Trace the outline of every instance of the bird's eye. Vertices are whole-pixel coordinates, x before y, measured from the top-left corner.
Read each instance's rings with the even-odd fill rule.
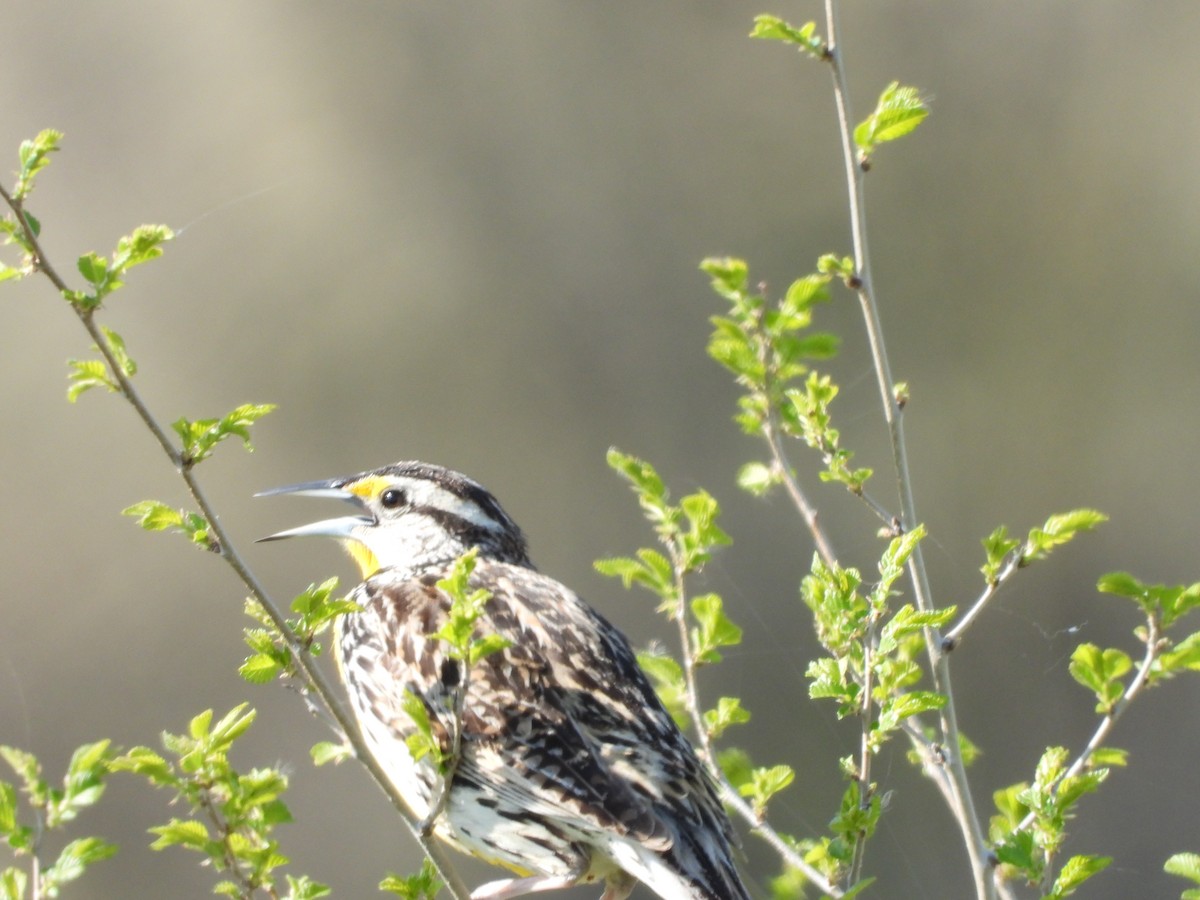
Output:
[[[380,497],[380,502],[384,508],[392,509],[400,507],[406,504],[407,500],[407,496],[403,490],[396,488],[389,488],[382,493]]]

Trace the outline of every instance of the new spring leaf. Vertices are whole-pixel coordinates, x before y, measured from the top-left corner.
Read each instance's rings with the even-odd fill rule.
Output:
[[[250,426],[276,408],[275,404],[243,404],[220,419],[189,420],[182,417],[171,425],[182,441],[185,464],[194,464],[208,458],[219,443],[231,437],[241,437],[246,451],[253,451],[249,431]]]

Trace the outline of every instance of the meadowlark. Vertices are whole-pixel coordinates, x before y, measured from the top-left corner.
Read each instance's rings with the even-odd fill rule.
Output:
[[[643,674],[628,641],[617,629],[564,585],[534,570],[522,532],[486,489],[460,473],[422,462],[403,462],[349,477],[296,485],[263,492],[343,499],[355,505],[358,513],[283,531],[264,540],[310,535],[330,536],[344,542],[366,579],[349,595],[362,608],[339,619],[338,654],[340,672],[366,743],[418,818],[434,813],[433,834],[460,850],[511,870],[513,877],[487,883],[471,894],[477,900],[495,900],[589,883],[604,883],[603,900],[624,900],[639,880],[665,900],[749,900],[731,858],[732,831],[713,783]],[[432,636],[446,620],[450,600],[436,585],[470,548],[479,548],[470,586],[491,593],[476,632],[503,636],[508,645],[471,666],[466,683],[445,642]],[[461,723],[459,750],[447,787],[430,755],[414,760],[406,739],[418,729],[403,705],[407,692],[420,698],[443,752],[449,752],[456,723]]]

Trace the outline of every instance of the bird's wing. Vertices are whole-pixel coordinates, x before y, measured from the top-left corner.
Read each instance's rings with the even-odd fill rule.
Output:
[[[508,646],[476,662],[469,671],[460,756],[454,775],[454,791],[470,789],[476,801],[491,804],[504,817],[539,822],[563,840],[602,844],[604,835],[629,840],[682,874],[706,896],[733,899],[746,896],[729,859],[730,828],[712,781],[658,699],[624,636],[562,584],[531,569],[483,559],[478,562],[470,584],[493,595],[476,627],[478,636],[493,633],[505,638]],[[455,725],[453,700],[463,675],[442,641],[431,637],[446,620],[448,601],[431,574],[417,581],[395,577],[384,571],[365,582],[361,599],[374,640],[359,636],[359,651],[385,658],[390,671],[373,676],[364,693],[373,697],[373,711],[402,740],[415,729],[399,701],[408,691],[422,698],[436,739],[449,750]],[[437,784],[431,761],[425,760],[427,784]]]
[[[555,719],[570,723],[571,746],[580,757],[579,764],[568,769],[575,784],[580,776],[599,798],[600,808],[623,823],[636,822],[630,834],[688,883],[688,896],[738,900],[747,896],[730,857],[730,845],[736,842],[714,783],[656,695],[624,635],[576,595],[556,581],[528,569],[482,560],[476,570],[477,585],[493,593],[488,609],[489,622],[541,670],[541,715],[552,709]],[[645,870],[639,877],[662,884],[662,877]],[[505,598],[520,597],[521,603],[506,604]]]
[[[672,840],[636,779],[628,779],[602,737],[578,718],[585,713],[580,691],[591,691],[581,679],[596,678],[596,685],[613,681],[612,663],[597,660],[590,675],[577,670],[562,652],[577,643],[595,641],[594,635],[568,631],[552,607],[566,589],[531,570],[488,563],[480,560],[471,586],[487,588],[494,595],[477,626],[477,634],[496,633],[508,641],[507,647],[476,662],[470,671],[462,725],[462,749],[454,779],[490,793],[506,809],[554,819],[565,828],[576,819],[580,835],[602,829],[664,849]],[[407,691],[422,699],[434,739],[449,752],[455,727],[454,700],[462,678],[459,664],[448,655],[446,643],[431,637],[446,622],[448,602],[432,575],[420,580],[396,579],[385,571],[365,581],[359,599],[365,619],[345,626],[362,628],[355,640],[358,663],[344,666],[347,679],[361,678],[357,693],[370,698],[372,714],[403,741],[416,730],[402,704]],[[596,725],[616,736],[616,730],[602,724],[598,713]],[[511,602],[513,590],[520,591],[521,604]]]

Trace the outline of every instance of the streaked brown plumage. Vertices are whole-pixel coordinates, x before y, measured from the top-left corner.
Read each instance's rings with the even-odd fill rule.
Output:
[[[532,568],[521,532],[486,490],[461,474],[420,462],[405,462],[355,476],[271,491],[335,497],[355,502],[362,514],[316,523],[273,536],[325,534],[346,541],[367,576],[351,595],[363,610],[343,617],[338,641],[340,668],[363,733],[381,764],[418,817],[428,816],[442,788],[436,765],[428,755],[415,763],[405,741],[416,729],[403,704],[406,691],[420,698],[443,750],[452,747],[457,693],[463,676],[443,641],[430,637],[445,621],[450,600],[435,585],[466,550],[480,548],[471,584],[491,594],[476,634],[500,634],[509,646],[477,662],[470,670],[463,710],[461,748],[445,807],[433,826],[438,837],[467,852],[513,870],[515,877],[487,884],[473,892],[475,898],[502,898],[589,882],[605,884],[604,900],[622,900],[640,880],[665,900],[745,900],[749,897],[731,861],[731,830],[712,782],[648,683],[625,637],[569,589]]]

